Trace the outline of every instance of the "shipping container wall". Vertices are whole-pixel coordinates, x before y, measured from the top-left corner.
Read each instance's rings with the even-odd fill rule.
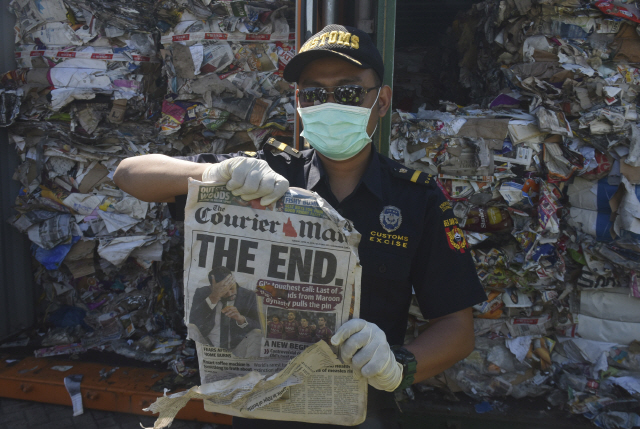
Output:
[[[13,213],[12,207],[19,190],[20,183],[12,179],[13,172],[19,163],[19,159],[13,146],[9,145],[7,130],[0,127],[0,211],[1,215],[0,224],[0,340],[8,337],[33,324],[35,311],[34,298],[30,260],[28,237],[6,222]],[[15,16],[7,11],[10,0],[0,0],[0,74],[15,68],[14,55],[14,32]]]

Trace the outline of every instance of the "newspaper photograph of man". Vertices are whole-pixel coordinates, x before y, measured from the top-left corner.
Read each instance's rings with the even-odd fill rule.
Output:
[[[284,326],[280,320],[280,316],[274,314],[267,323],[267,338],[282,339]]]
[[[314,341],[316,342],[322,340],[330,344],[330,339],[333,335],[333,331],[328,325],[329,320],[327,316],[321,315],[318,319],[318,326],[315,332]],[[331,326],[335,326],[334,324]]]
[[[300,324],[297,319],[297,315],[295,311],[289,311],[287,314],[287,318],[284,322],[284,335],[283,339],[293,341],[297,341],[298,331]]]
[[[298,341],[303,342],[309,343],[313,342],[312,335],[316,328],[316,325],[309,325],[309,321],[303,316],[300,320],[300,325],[298,328]]]
[[[200,343],[229,350],[239,357],[259,357],[260,343],[262,335],[255,292],[240,286],[232,272],[224,266],[212,268],[208,275],[210,286],[204,286],[195,290],[189,315],[189,331],[191,338]]]

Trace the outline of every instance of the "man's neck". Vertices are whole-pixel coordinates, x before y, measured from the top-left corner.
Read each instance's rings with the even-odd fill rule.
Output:
[[[372,150],[371,142],[360,152],[352,158],[342,161],[337,161],[329,159],[318,152],[317,153],[321,160],[325,171],[328,176],[331,190],[339,203],[353,192],[364,174],[367,168]]]

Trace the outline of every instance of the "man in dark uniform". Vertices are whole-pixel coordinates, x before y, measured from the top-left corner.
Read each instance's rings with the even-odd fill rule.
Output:
[[[158,155],[139,156],[123,160],[114,177],[116,185],[142,200],[176,202],[176,206],[184,206],[189,176],[198,180],[226,182],[229,190],[247,200],[260,198],[263,205],[276,201],[289,185],[316,191],[346,218],[352,220],[362,239],[358,250],[362,267],[360,319],[351,320],[339,328],[330,341],[341,348],[342,358],[368,379],[370,386],[367,419],[359,428],[398,428],[392,391],[436,375],[468,355],[475,348],[471,306],[487,299],[479,282],[467,246],[454,242],[450,231],[459,229],[451,206],[430,176],[409,169],[376,152],[370,141],[378,120],[388,113],[391,103],[391,88],[382,84],[384,68],[381,56],[367,34],[354,28],[330,25],[308,40],[284,69],[284,79],[298,84],[299,111],[304,127],[302,135],[314,149],[299,152],[272,142],[256,154],[200,155],[179,159]],[[424,316],[430,319],[429,327],[411,343],[402,348],[413,288]],[[307,425],[296,422],[273,422],[234,418],[234,428],[301,428]],[[308,425],[315,428],[328,425]]]

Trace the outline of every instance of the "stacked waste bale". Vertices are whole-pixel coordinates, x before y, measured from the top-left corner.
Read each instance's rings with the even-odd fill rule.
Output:
[[[167,362],[182,377],[196,374],[195,350],[185,341],[186,332],[182,320],[182,224],[172,219],[165,205],[139,201],[116,188],[111,179],[119,162],[126,157],[150,153],[162,153],[174,156],[205,152],[226,152],[260,147],[268,136],[291,137],[293,125],[292,88],[281,79],[281,71],[295,51],[291,33],[293,13],[292,2],[161,2],[137,1],[128,3],[86,0],[13,1],[10,8],[16,15],[16,69],[0,77],[0,126],[9,126],[10,138],[23,162],[13,175],[23,185],[10,223],[29,236],[32,243],[35,283],[41,288],[39,334],[19,342],[35,349],[36,356],[65,355],[93,350],[112,351],[138,360]]]
[[[160,135],[177,147],[189,144],[195,151],[206,146],[207,152],[220,153],[241,150],[254,151],[261,148],[269,136],[291,142],[294,117],[293,98],[293,86],[282,80],[282,69],[295,53],[293,28],[295,7],[291,1],[270,2],[214,2],[208,8],[193,2],[186,7],[168,2],[163,5],[159,27],[162,31],[164,74],[167,80],[167,92],[162,103],[162,116],[159,121]]]
[[[460,82],[476,103],[464,107],[443,100],[439,110],[397,111],[393,118],[391,156],[405,165],[438,176],[438,184],[451,202],[458,222],[449,229],[465,231],[452,239],[463,251],[469,248],[488,296],[487,302],[474,307],[476,350],[466,359],[428,383],[450,390],[464,392],[479,400],[501,397],[544,396],[549,402],[594,419],[603,428],[631,427],[638,422],[640,387],[640,297],[637,274],[640,263],[640,192],[640,135],[636,102],[640,70],[633,65],[640,60],[640,15],[632,4],[570,1],[510,2],[487,1],[477,4],[455,23],[460,61]],[[419,332],[424,322],[415,308],[409,338]]]

